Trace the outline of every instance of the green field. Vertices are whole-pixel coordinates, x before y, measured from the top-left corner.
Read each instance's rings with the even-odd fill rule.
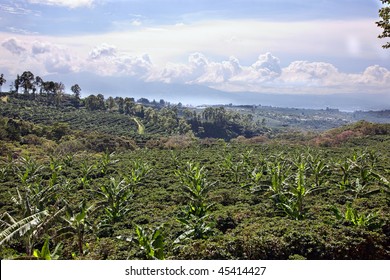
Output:
[[[0,235],[0,258],[5,259],[265,259],[390,259],[390,229],[389,225],[390,191],[390,125],[359,122],[323,132],[288,130],[276,130],[263,124],[244,124],[245,114],[240,120],[242,126],[238,128],[227,122],[199,120],[204,130],[197,129],[191,118],[184,119],[184,110],[178,110],[177,115],[169,118],[161,113],[161,109],[153,108],[168,123],[187,119],[188,131],[164,130],[164,125],[140,115],[120,114],[114,110],[96,111],[84,108],[60,107],[11,97],[0,102],[0,210],[2,231]],[[220,135],[235,135],[229,139],[202,137],[208,127],[219,128]],[[236,134],[242,129],[246,131],[246,135]]]

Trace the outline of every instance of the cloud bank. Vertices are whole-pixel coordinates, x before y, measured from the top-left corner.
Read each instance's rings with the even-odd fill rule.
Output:
[[[11,37],[2,41],[1,47],[13,56],[14,65],[21,65],[12,72],[20,73],[28,68],[40,75],[75,73],[82,71],[88,72],[102,76],[113,76],[122,78],[131,77],[146,82],[156,82],[171,84],[201,85],[228,92],[290,93],[295,94],[374,93],[386,93],[390,85],[390,72],[387,68],[376,65],[369,66],[362,73],[347,73],[340,71],[332,63],[311,61],[294,61],[284,67],[278,57],[269,52],[260,54],[254,62],[242,64],[237,57],[233,56],[217,61],[200,52],[189,53],[186,63],[180,63],[168,62],[164,64],[153,63],[151,56],[147,54],[131,54],[119,48],[114,44],[104,43],[95,46],[90,49],[82,56],[78,56],[70,49],[64,46],[40,40],[30,41],[24,41]]]

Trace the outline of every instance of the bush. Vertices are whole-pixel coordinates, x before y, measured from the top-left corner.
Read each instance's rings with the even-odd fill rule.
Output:
[[[190,137],[186,135],[176,135],[168,138],[168,139],[164,144],[164,148],[169,149],[180,149],[189,148],[194,142],[193,138]]]

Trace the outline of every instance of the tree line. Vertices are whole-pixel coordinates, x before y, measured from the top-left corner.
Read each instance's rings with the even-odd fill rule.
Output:
[[[226,109],[222,106],[218,107],[209,107],[203,110],[199,111],[184,107],[181,103],[175,104],[171,104],[163,99],[150,101],[146,98],[141,98],[137,100],[132,97],[111,97],[105,98],[103,94],[92,94],[82,99],[80,95],[82,89],[77,83],[71,86],[72,95],[65,93],[65,85],[61,82],[43,80],[40,76],[36,76],[30,71],[25,71],[20,75],[18,74],[15,80],[11,83],[9,95],[21,99],[32,100],[41,104],[58,107],[58,109],[66,107],[71,107],[88,111],[99,111],[130,116],[132,118],[136,118],[147,128],[145,132],[152,131],[156,131],[165,134],[186,134],[192,131],[195,136],[203,138],[222,138],[227,140],[242,135],[249,137],[263,133],[265,127],[263,122],[254,119],[253,114],[242,114],[236,111]],[[0,80],[2,85],[6,82],[3,73]]]

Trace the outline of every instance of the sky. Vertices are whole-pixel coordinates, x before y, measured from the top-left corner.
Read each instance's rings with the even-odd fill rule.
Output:
[[[142,93],[142,86],[158,91],[159,85],[165,89],[162,98],[169,100],[169,87],[173,91],[180,85],[180,95],[196,104],[197,93],[192,88],[218,90],[227,96],[239,93],[251,93],[254,104],[262,94],[284,95],[342,95],[347,96],[366,95],[368,99],[386,95],[390,107],[390,50],[381,49],[385,41],[377,38],[381,31],[375,24],[381,4],[379,0],[327,0],[309,1],[287,0],[134,0],[123,1],[103,0],[26,0],[16,1],[0,0],[0,71],[8,81],[7,86],[15,79],[16,75],[28,70],[41,77],[64,82],[68,92],[72,84],[79,83],[83,94],[95,93],[97,84],[104,84],[104,95],[127,95],[126,90],[135,87]]]

